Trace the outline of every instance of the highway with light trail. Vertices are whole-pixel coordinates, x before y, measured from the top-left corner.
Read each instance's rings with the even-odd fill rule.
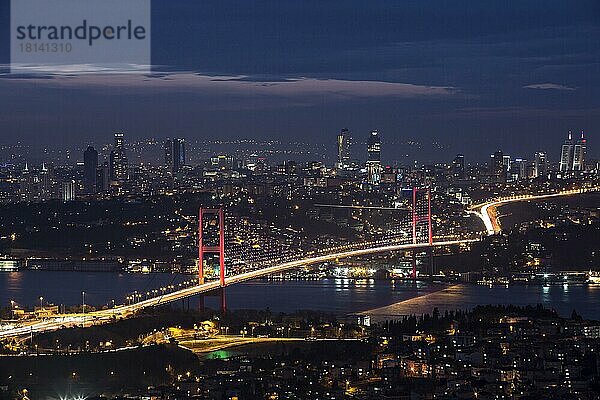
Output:
[[[596,187],[569,190],[551,194],[533,195],[519,195],[501,198],[484,203],[475,205],[470,207],[472,213],[479,217],[483,222],[488,235],[493,235],[501,232],[501,227],[496,214],[496,208],[505,204],[527,201],[534,201],[552,198],[570,196],[587,193],[596,192],[600,190],[600,187],[596,186]]]

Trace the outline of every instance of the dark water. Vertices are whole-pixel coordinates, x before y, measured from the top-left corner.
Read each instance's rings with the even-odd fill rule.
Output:
[[[277,312],[291,312],[301,309],[317,310],[338,313],[348,313],[380,307],[426,294],[445,287],[438,284],[365,280],[326,279],[315,281],[296,280],[286,281],[274,281],[260,280],[236,285],[226,288],[226,300],[228,309],[270,309]],[[190,276],[169,274],[126,274],[34,271],[21,271],[10,273],[0,273],[0,305],[7,307],[12,299],[22,306],[29,307],[38,304],[40,295],[44,298],[44,303],[75,305],[81,304],[84,290],[86,304],[95,305],[112,304],[113,298],[118,305],[125,297],[135,291],[143,292],[192,279]],[[220,297],[216,294],[205,298],[206,307],[219,308]],[[191,305],[197,304],[197,300],[191,299]]]
[[[429,312],[435,307],[442,309],[467,309],[479,304],[510,304],[523,305],[540,303],[568,317],[574,308],[584,317],[600,320],[600,285],[573,284],[569,285],[537,286],[512,285],[507,288],[502,286],[489,287],[485,286],[463,285],[448,287],[440,284],[365,280],[326,279],[309,281],[300,280],[280,281],[258,280],[226,288],[226,301],[229,309],[270,309],[276,312],[291,312],[301,309],[317,310],[342,314],[373,310],[373,316],[386,317],[405,314]],[[109,304],[113,299],[118,303],[123,302],[124,297],[136,290],[145,292],[165,285],[176,284],[191,279],[190,276],[166,274],[125,274],[34,271],[23,271],[11,273],[0,273],[0,306],[7,307],[12,299],[22,306],[30,307],[39,303],[39,297],[43,296],[45,303],[72,305],[80,304],[82,299],[81,292],[86,291],[86,304],[98,305]],[[219,308],[220,298],[216,295],[206,297],[205,303],[208,307]],[[190,306],[196,306],[197,300],[191,299]]]
[[[585,318],[600,320],[600,285],[577,284],[561,285],[560,284],[543,286],[539,285],[515,285],[507,286],[457,285],[446,288],[442,290],[370,311],[369,313],[374,320],[383,320],[399,315],[428,313],[436,307],[441,310],[470,309],[478,305],[497,304],[507,305],[511,304],[520,306],[542,304],[547,308],[556,310],[561,316],[569,317],[574,309]]]
[[[85,303],[93,305],[104,305],[110,303],[114,299],[117,304],[124,302],[124,297],[136,291],[146,291],[170,284],[177,284],[189,279],[189,276],[165,274],[126,274],[104,273],[66,272],[34,271],[21,271],[19,272],[0,272],[0,304],[5,307],[12,300],[24,307],[39,305],[39,298],[43,297],[45,303],[50,303],[58,305],[77,305],[82,303],[82,292],[85,291]]]

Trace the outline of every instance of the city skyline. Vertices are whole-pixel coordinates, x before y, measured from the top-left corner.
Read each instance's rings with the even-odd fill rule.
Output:
[[[342,128],[327,138],[321,138],[324,143],[313,143],[318,146],[323,145],[322,152],[304,161],[323,161],[332,166],[346,168],[369,159],[369,143],[372,138],[373,132],[377,132],[379,143],[379,159],[383,165],[411,165],[417,162],[425,164],[451,163],[455,155],[461,155],[470,164],[490,164],[489,155],[499,151],[521,160],[540,163],[539,157],[543,158],[544,164],[555,166],[561,171],[584,170],[587,163],[595,163],[599,160],[596,156],[598,146],[589,147],[587,142],[589,135],[582,130],[573,138],[573,131],[568,129],[567,138],[550,146],[541,146],[533,152],[527,152],[520,149],[512,153],[504,152],[504,146],[496,149],[488,147],[491,151],[487,154],[485,150],[472,153],[457,151],[443,143],[433,141],[429,143],[421,143],[410,140],[404,143],[386,141],[384,136],[379,135],[379,130],[371,130],[363,135],[347,128]],[[39,145],[24,145],[36,151],[44,150],[42,154],[23,158],[23,164],[34,158],[38,163],[52,162],[51,156],[43,155],[49,150],[75,152],[73,162],[80,162],[85,160],[76,154],[81,148],[89,150],[95,146],[104,150],[98,151],[98,155],[104,157],[110,164],[111,152],[117,147],[136,145],[145,143],[159,145],[163,154],[154,161],[160,160],[160,164],[165,164],[172,172],[177,172],[181,166],[186,164],[186,138],[155,137],[133,140],[123,131],[106,136],[104,142],[100,139],[93,143],[89,141],[68,147]],[[212,155],[234,155],[243,148],[245,143],[254,144],[266,143],[273,150],[285,149],[287,146],[296,144],[311,145],[311,143],[293,140],[288,141],[282,140],[264,141],[239,138],[235,140],[188,140],[194,147],[206,143],[211,143],[217,146],[223,145],[223,149],[214,150]],[[423,148],[434,148],[439,145],[439,156],[432,158],[423,158]],[[111,135],[126,135],[128,140],[117,146],[108,144]],[[413,154],[402,154],[403,158],[394,158],[393,154],[398,155],[397,145],[413,147]],[[226,150],[226,145],[240,145],[233,150]],[[23,156],[24,154],[13,153],[12,156]],[[10,150],[11,146],[4,146],[4,150]],[[16,149],[23,145],[18,141]],[[273,161],[280,161],[280,157],[276,157]],[[298,160],[291,156],[289,160]],[[147,159],[140,162],[152,162]],[[258,149],[255,153],[262,153]],[[81,151],[84,157],[85,151]]]
[[[600,1],[524,0],[516,2],[459,0],[238,1],[140,0],[0,0],[0,227],[0,400],[279,399],[576,399],[600,399],[600,253],[597,245],[600,227]]]

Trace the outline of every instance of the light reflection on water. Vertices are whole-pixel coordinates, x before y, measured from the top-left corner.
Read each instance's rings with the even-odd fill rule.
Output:
[[[376,320],[397,317],[402,315],[427,313],[436,307],[442,310],[470,309],[477,305],[498,304],[505,305],[512,304],[521,306],[541,304],[548,308],[555,309],[560,315],[568,317],[574,309],[585,318],[600,320],[600,285],[574,284],[569,284],[567,288],[563,285],[548,285],[544,286],[530,285],[511,285],[507,288],[503,286],[457,285],[440,291],[370,311],[370,315]]]
[[[530,286],[524,285],[496,286],[461,285],[449,286],[424,282],[384,281],[369,279],[357,280],[337,278],[318,280],[280,280],[272,281],[260,280],[232,286],[226,289],[228,309],[269,309],[275,312],[292,312],[298,310],[316,310],[341,314],[367,311],[376,319],[397,317],[401,315],[430,312],[435,306],[441,310],[468,309],[480,304],[499,304],[534,305],[540,303],[566,316],[570,315],[573,309],[585,318],[600,319],[600,285],[568,284],[570,285]],[[113,298],[118,302],[134,290],[145,291],[188,280],[190,276],[166,274],[133,275],[129,274],[32,271],[23,271],[8,273],[0,273],[0,306],[8,307],[11,299],[30,307],[37,303],[40,295],[53,304],[79,305],[81,298],[81,291],[85,291],[88,304],[98,305],[109,304]],[[208,296],[205,301],[206,307],[219,308],[220,296]],[[192,299],[189,307],[195,307],[198,300]],[[178,302],[177,306],[188,303]]]
[[[550,302],[550,298],[549,294],[550,292],[550,287],[549,285],[545,285],[542,287],[542,291],[540,303],[545,304],[549,302]]]
[[[423,283],[382,281],[367,279],[356,280],[340,278],[319,280],[277,280],[273,281],[259,280],[231,286],[226,289],[227,304],[229,309],[270,309],[277,312],[291,312],[300,309],[342,313],[356,312],[390,304],[434,291],[444,287],[444,285]],[[171,284],[176,284],[192,277],[184,275],[160,274],[124,274],[34,271],[23,271],[16,273],[7,274],[0,273],[0,306],[6,306],[13,300],[22,305],[32,307],[42,295],[47,302],[67,305],[80,304],[82,291],[86,291],[86,303],[93,305],[109,304],[113,298],[118,303],[127,295],[136,290],[143,292]],[[206,307],[218,309],[220,299],[218,295],[205,298]],[[194,307],[197,303],[197,299],[192,299],[189,306]]]

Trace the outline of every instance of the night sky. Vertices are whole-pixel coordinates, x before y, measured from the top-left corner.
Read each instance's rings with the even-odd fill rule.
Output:
[[[0,76],[0,143],[14,143],[16,137],[26,143],[62,145],[109,141],[112,131],[124,130],[129,138],[180,136],[191,138],[267,138],[334,143],[337,132],[344,127],[350,128],[357,141],[365,141],[370,129],[379,129],[387,153],[394,157],[392,144],[413,139],[426,144],[436,140],[449,146],[446,162],[459,151],[474,159],[484,160],[496,149],[529,159],[534,151],[548,150],[551,161],[557,160],[560,144],[569,129],[588,132],[590,158],[600,155],[600,4],[599,0],[439,1],[326,1],[209,1],[155,0],[152,4],[152,76],[110,75],[23,77]],[[3,22],[0,35],[9,35]],[[7,7],[2,5],[0,11],[6,15]],[[432,151],[431,158],[440,156]]]

